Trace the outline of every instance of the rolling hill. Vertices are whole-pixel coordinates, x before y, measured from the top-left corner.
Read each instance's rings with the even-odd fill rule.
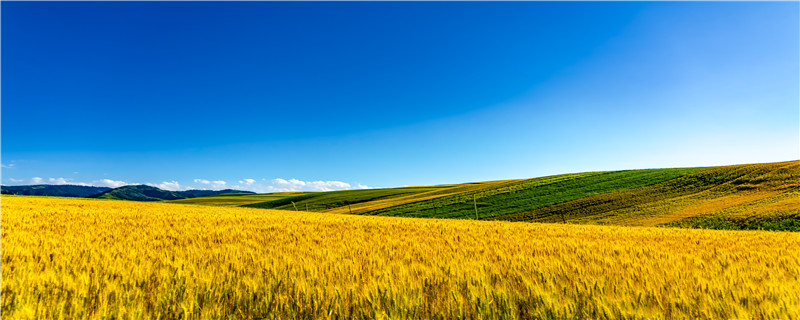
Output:
[[[169,191],[146,185],[130,185],[105,191],[88,197],[92,198],[109,199],[141,201],[153,201],[172,200],[193,198],[205,196],[210,196],[228,193],[234,193],[242,195],[249,194],[253,192],[228,189],[222,190],[198,190],[176,191]]]
[[[112,188],[104,187],[87,186],[75,185],[27,185],[23,186],[0,186],[1,194],[29,195],[44,196],[73,197],[86,197],[110,190]]]
[[[153,201],[168,200],[183,199],[188,197],[188,195],[170,191],[163,190],[155,187],[144,185],[130,185],[118,188],[117,188],[103,192],[89,197],[92,198],[125,200],[142,201]]]
[[[191,190],[180,191],[181,193],[189,195],[196,197],[201,197],[214,196],[224,194],[237,194],[242,195],[255,194],[255,192],[250,191],[236,190],[232,189],[214,190],[197,190],[193,189]]]
[[[477,213],[479,219],[560,223],[647,226],[670,226],[719,229],[755,229],[800,231],[800,161],[711,167],[628,170],[566,174],[526,179],[434,186],[305,193],[258,202],[251,195],[248,202],[229,201],[229,205],[256,208],[325,212],[329,213],[434,218],[475,219]]]
[[[321,192],[290,192],[259,194],[234,190],[209,190],[167,191],[145,185],[129,186],[107,190],[89,197],[142,201],[166,201],[172,203],[320,212],[332,213],[408,217],[462,219],[498,220],[557,223],[644,226],[666,226],[719,229],[755,229],[800,231],[800,161],[711,167],[651,169],[574,173],[533,178],[446,185]],[[73,196],[78,192],[89,192],[91,187],[71,186],[26,186],[27,194]],[[3,187],[3,192],[11,192],[15,187]]]
[[[228,207],[243,206],[248,204],[268,202],[274,200],[305,194],[302,192],[280,192],[278,193],[261,194],[247,193],[230,193],[175,200],[163,201],[168,203],[187,204]]]

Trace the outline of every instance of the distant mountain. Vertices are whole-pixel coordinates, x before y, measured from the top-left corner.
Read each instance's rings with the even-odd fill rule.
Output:
[[[222,194],[233,193],[242,193],[255,194],[255,192],[230,189],[226,189],[222,190],[190,190],[182,191],[182,193],[193,195],[195,197],[200,197],[216,195]]]
[[[149,201],[172,200],[210,196],[231,193],[248,193],[252,194],[255,192],[229,189],[221,190],[201,190],[169,191],[146,185],[131,185],[113,189],[106,187],[83,186],[75,185],[27,185],[25,186],[0,186],[0,191],[4,194],[27,195],[73,197],[80,197],[142,201]]]
[[[5,194],[27,195],[48,196],[71,197],[86,197],[111,190],[111,188],[105,187],[84,186],[76,185],[26,185],[24,186],[0,186],[0,193]]]
[[[169,191],[146,185],[131,185],[105,191],[101,193],[90,196],[91,198],[112,199],[139,201],[151,201],[174,200],[230,193],[251,193],[253,192],[228,189],[222,190],[198,190],[176,191]]]
[[[150,201],[171,200],[182,199],[192,197],[188,194],[184,194],[180,192],[167,191],[155,187],[144,185],[130,185],[105,191],[101,193],[90,196],[90,198],[111,199],[142,201]]]

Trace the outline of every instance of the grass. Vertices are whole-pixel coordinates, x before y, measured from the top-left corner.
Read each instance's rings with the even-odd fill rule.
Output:
[[[291,197],[299,196],[307,193],[299,192],[282,192],[280,193],[259,194],[239,193],[234,193],[185,199],[165,201],[163,201],[168,203],[189,204],[216,206],[240,206],[276,200]]]
[[[434,186],[324,192],[284,193],[257,195],[231,195],[172,201],[176,203],[227,206],[349,214],[432,218],[474,219],[476,205],[480,219],[538,222],[646,226],[667,226],[745,230],[754,229],[797,231],[800,184],[800,161],[716,167],[631,170],[568,174],[521,180],[509,180]]]
[[[435,186],[430,187],[407,187],[399,188],[377,189],[348,190],[324,192],[311,192],[289,197],[268,201],[243,205],[243,207],[286,210],[295,210],[295,206],[298,210],[309,211],[323,211],[334,208],[345,208],[349,205],[412,194],[422,193],[424,192],[438,190],[445,187]]]
[[[744,225],[734,221],[743,221],[742,217],[749,217],[751,222],[760,219],[770,220],[770,216],[778,215],[790,220],[800,207],[798,200],[800,184],[800,161],[780,163],[715,167],[694,172],[658,184],[586,197],[541,208],[496,217],[496,219],[516,221],[562,222],[562,214],[568,223],[580,223],[649,226],[661,225],[690,227],[702,225],[696,223],[679,221],[698,221],[708,219],[715,221],[727,220],[732,225]]]
[[[486,190],[479,190],[449,195],[429,200],[394,206],[368,213],[376,215],[451,218],[475,218],[474,206],[477,204],[480,219],[531,210],[594,195],[655,184],[672,179],[700,170],[700,168],[687,168],[685,169],[658,169],[583,173],[552,176],[525,180]]]
[[[2,196],[2,315],[14,319],[400,319],[742,319],[799,319],[800,313],[800,234],[762,231],[730,231],[432,219],[417,219],[137,202],[13,196]],[[786,198],[770,202],[778,208]]]

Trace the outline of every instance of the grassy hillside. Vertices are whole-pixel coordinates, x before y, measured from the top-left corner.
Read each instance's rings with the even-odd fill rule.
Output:
[[[232,206],[241,206],[250,204],[267,202],[284,198],[298,196],[306,193],[300,192],[284,192],[282,193],[259,194],[245,193],[232,193],[210,196],[204,196],[196,198],[185,199],[164,201],[168,203],[190,204],[227,207]]]
[[[86,197],[101,193],[113,189],[106,187],[82,186],[78,185],[26,185],[24,186],[0,186],[0,193],[4,194],[25,195],[51,196],[68,197]]]
[[[503,180],[501,181],[494,181],[449,185],[443,185],[425,188],[419,187],[415,187],[419,192],[397,195],[398,196],[380,198],[370,201],[360,202],[347,207],[340,207],[327,210],[324,212],[342,214],[351,212],[354,214],[372,214],[378,210],[405,204],[416,203],[433,200],[442,197],[451,195],[471,193],[496,189],[512,184],[521,180]],[[388,191],[393,189],[384,189]]]
[[[90,196],[91,198],[123,200],[142,201],[153,201],[170,200],[187,198],[188,195],[177,192],[169,191],[146,185],[130,185],[106,191],[96,195]]]
[[[141,201],[157,201],[187,199],[199,197],[214,197],[222,194],[240,196],[249,196],[255,194],[252,192],[228,189],[222,190],[196,190],[174,191],[163,190],[156,187],[145,185],[129,185],[110,190],[88,197],[93,198],[122,200]]]
[[[224,206],[239,206],[267,209],[293,210],[331,213],[436,218],[474,219],[477,206],[479,219],[563,223],[629,225],[634,226],[669,226],[723,229],[759,229],[800,231],[800,161],[699,168],[676,168],[577,173],[527,179],[494,181],[449,185],[323,192],[283,193],[256,195],[235,194],[174,201],[172,202]]]
[[[192,189],[186,190],[180,192],[195,197],[200,197],[215,196],[225,194],[238,194],[242,195],[255,194],[255,192],[230,189],[216,190],[203,190]]]
[[[479,218],[486,218],[540,208],[589,196],[656,184],[699,170],[697,167],[688,169],[660,169],[586,173],[561,175],[525,180],[493,188],[460,193],[444,196],[430,200],[394,206],[370,212],[377,215],[452,218],[475,218],[475,205],[477,205]]]
[[[495,217],[500,220],[521,221],[584,223],[651,226],[660,225],[725,229],[760,229],[800,231],[797,227],[800,208],[800,161],[778,163],[742,165],[710,168],[700,170],[657,184],[595,195],[548,206]]]
[[[286,210],[295,210],[295,206],[298,210],[307,211],[323,211],[334,208],[341,208],[345,211],[349,205],[389,198],[441,189],[443,187],[404,187],[402,188],[378,189],[348,190],[325,192],[309,192],[294,196],[264,202],[245,205],[243,207]]]
[[[800,234],[783,232],[694,230],[662,228],[520,223],[442,219],[416,219],[118,201],[12,196],[2,196],[2,316],[6,319],[523,319],[800,319]]]

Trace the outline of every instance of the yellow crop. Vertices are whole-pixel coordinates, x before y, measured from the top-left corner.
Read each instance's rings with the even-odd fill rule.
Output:
[[[412,319],[640,318],[645,319],[715,318],[800,319],[800,234],[757,231],[715,231],[666,228],[624,227],[376,217],[117,201],[2,196],[2,315],[4,319],[157,319],[357,319],[361,318]]]

